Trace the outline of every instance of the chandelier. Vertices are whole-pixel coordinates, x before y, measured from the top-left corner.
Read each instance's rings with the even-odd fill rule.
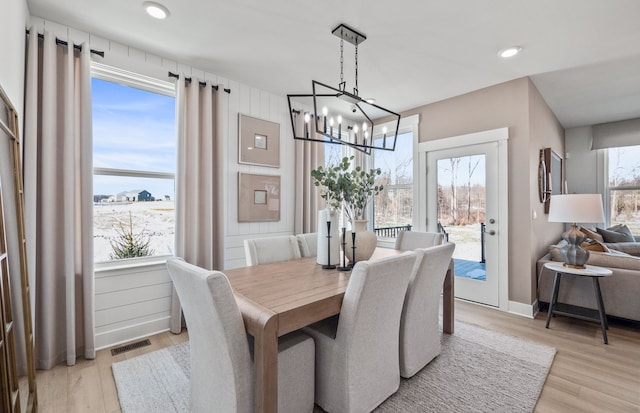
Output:
[[[369,155],[373,149],[394,151],[400,122],[400,115],[382,107],[369,100],[360,98],[358,94],[358,46],[366,39],[364,35],[341,23],[331,33],[340,38],[340,82],[337,88],[315,80],[312,81],[312,94],[287,94],[294,139],[347,145]],[[346,90],[343,71],[344,53],[344,41],[355,45],[355,86],[352,93]],[[292,101],[302,105],[303,109],[298,110],[294,108]],[[392,127],[383,126],[392,123]]]

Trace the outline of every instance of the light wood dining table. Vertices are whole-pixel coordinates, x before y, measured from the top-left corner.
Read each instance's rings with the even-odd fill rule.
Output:
[[[310,325],[326,318],[340,313],[343,298],[351,272],[340,272],[336,270],[323,270],[321,265],[316,263],[316,258],[312,257],[234,269],[225,271],[242,315],[247,332],[254,337],[255,403],[255,412],[277,412],[278,337]],[[443,285],[443,331],[451,335],[454,330],[454,295],[453,264],[452,260]],[[377,248],[371,258],[373,260],[402,253],[402,251],[391,249]]]

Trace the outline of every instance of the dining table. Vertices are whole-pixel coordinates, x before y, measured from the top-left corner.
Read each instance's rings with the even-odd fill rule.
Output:
[[[247,332],[254,337],[255,412],[276,412],[278,391],[278,337],[279,337],[340,313],[343,297],[349,281],[350,271],[339,271],[335,269],[324,269],[316,261],[316,256],[298,259],[225,270],[243,318]],[[454,281],[452,259],[443,284],[443,332],[449,334],[454,333]],[[370,261],[399,254],[404,251],[377,247]]]

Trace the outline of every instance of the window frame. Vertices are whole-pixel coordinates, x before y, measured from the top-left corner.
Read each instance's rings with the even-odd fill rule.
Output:
[[[597,150],[604,153],[603,171],[604,179],[604,193],[603,206],[605,217],[605,227],[609,227],[612,225],[611,218],[611,191],[640,191],[640,185],[636,186],[610,186],[610,151],[614,149],[618,149],[622,147],[610,147],[605,149],[601,149]],[[640,145],[632,145],[635,147],[640,148]]]
[[[91,78],[94,78],[131,87],[171,97],[177,100],[177,91],[174,83],[169,82],[95,62],[91,62]],[[142,266],[165,263],[174,254],[164,254],[145,257],[140,257],[116,260],[93,262],[95,272],[108,270],[132,268]],[[137,178],[168,179],[172,179],[175,186],[176,173],[141,170],[135,170],[115,168],[93,167],[92,176],[115,176]],[[92,211],[92,221],[94,215]]]
[[[419,138],[419,114],[413,115],[401,118],[398,130],[398,135],[412,133],[412,156],[413,172],[411,184],[405,184],[386,186],[398,189],[409,188],[413,190],[412,209],[412,228],[416,228],[419,221],[419,202],[417,189],[420,181],[419,176],[418,148]],[[375,197],[367,208],[367,216],[373,217],[368,222],[369,230],[374,231],[375,227]],[[369,156],[366,160],[365,168],[374,168],[375,164],[373,156]],[[395,122],[391,121],[380,125],[381,129],[386,126],[389,131],[395,128]],[[373,139],[378,139],[382,136],[380,134],[373,137]],[[396,239],[391,239],[394,243]]]

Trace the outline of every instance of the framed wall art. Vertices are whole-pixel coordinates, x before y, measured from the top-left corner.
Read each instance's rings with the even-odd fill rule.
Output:
[[[280,176],[243,173],[239,173],[238,178],[238,222],[259,222],[280,221]]]
[[[280,124],[252,117],[243,114],[239,114],[239,158],[238,162],[242,164],[251,164],[272,167],[280,167]]]
[[[550,196],[563,193],[563,170],[562,166],[563,159],[549,147],[541,150],[539,174],[539,182],[540,198],[544,205],[544,210],[545,214],[549,214]],[[540,174],[545,174],[541,176]]]

